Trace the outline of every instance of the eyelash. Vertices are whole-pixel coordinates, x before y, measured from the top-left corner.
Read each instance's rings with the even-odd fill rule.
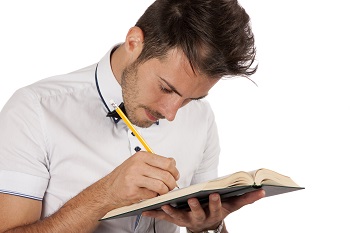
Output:
[[[168,94],[172,93],[172,90],[170,90],[161,85],[160,84],[160,88],[163,93],[167,93]]]
[[[173,91],[166,88],[162,85],[160,84],[159,86],[161,91],[164,93],[168,94],[173,93]],[[191,99],[187,102],[195,101],[199,101],[201,99]]]

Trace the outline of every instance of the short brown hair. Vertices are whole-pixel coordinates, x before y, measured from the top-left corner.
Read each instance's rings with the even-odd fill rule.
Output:
[[[255,59],[256,49],[254,43],[254,36],[251,29],[249,16],[236,0],[156,0],[145,12],[135,24],[144,31],[144,47],[137,61],[142,62],[152,58],[160,58],[165,55],[170,49],[179,48],[185,53],[191,65],[193,70],[197,69],[207,75],[212,77],[233,76],[249,76],[256,72],[257,66],[252,67]]]

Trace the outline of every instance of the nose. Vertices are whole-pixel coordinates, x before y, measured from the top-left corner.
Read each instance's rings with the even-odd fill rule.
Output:
[[[181,97],[179,98],[175,98],[177,99],[172,98],[165,102],[163,106],[163,110],[161,113],[168,121],[172,121],[174,120],[177,113],[178,109],[182,107],[182,105],[183,101]]]

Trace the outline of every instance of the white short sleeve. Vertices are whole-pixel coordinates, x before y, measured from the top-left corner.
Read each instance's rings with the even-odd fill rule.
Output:
[[[10,194],[41,200],[45,192],[49,178],[48,164],[45,142],[44,129],[42,125],[41,112],[39,101],[35,94],[31,93],[29,88],[22,88],[15,93],[5,105],[0,114],[0,192]]]

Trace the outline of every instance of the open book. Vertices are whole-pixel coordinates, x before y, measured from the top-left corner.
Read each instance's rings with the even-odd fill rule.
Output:
[[[131,205],[118,208],[107,213],[101,220],[131,216],[140,214],[145,211],[158,209],[164,205],[169,204],[177,208],[188,208],[187,199],[195,197],[203,204],[207,204],[209,194],[214,193],[219,193],[222,199],[234,196],[236,196],[259,189],[264,189],[266,194],[265,196],[270,196],[289,192],[297,190],[304,189],[295,183],[291,178],[268,169],[261,168],[250,172],[246,172],[242,171],[238,172],[206,182],[189,186],[185,188],[174,190],[166,194],[142,201]]]

